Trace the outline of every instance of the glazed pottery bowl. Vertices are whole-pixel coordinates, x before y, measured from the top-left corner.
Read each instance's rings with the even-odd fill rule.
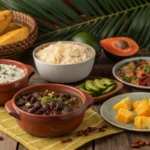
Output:
[[[39,84],[41,85],[36,85],[25,88],[16,93],[14,97],[9,101],[5,104],[6,109],[10,115],[15,116],[13,117],[17,118],[17,122],[22,129],[31,134],[37,136],[44,137],[48,137],[61,136],[69,133],[76,129],[81,123],[84,117],[84,114],[87,109],[92,105],[94,101],[91,95],[86,94],[75,88],[70,86],[59,84]],[[70,112],[62,114],[56,115],[39,115],[26,112],[19,108],[16,104],[16,100],[22,96],[29,93],[36,91],[41,92],[46,90],[53,91],[66,92],[71,93],[78,96],[82,101],[82,105],[78,108]]]
[[[6,102],[12,98],[16,92],[27,86],[30,78],[34,73],[34,68],[28,65],[26,65],[20,62],[12,60],[6,59],[0,59],[0,64],[3,64],[14,65],[19,68],[25,71],[25,76],[22,78],[18,80],[12,82],[6,83],[0,83],[0,105],[4,105],[5,103]]]
[[[37,69],[41,77],[46,80],[51,82],[60,83],[71,83],[79,81],[87,77],[90,73],[93,67],[94,62],[95,58],[95,51],[92,47],[82,43],[76,42],[67,41],[63,41],[63,42],[75,44],[75,43],[80,45],[88,47],[88,50],[91,51],[92,51],[93,55],[91,58],[85,61],[79,63],[73,64],[50,64],[43,62],[36,58],[35,54],[40,50],[46,47],[47,47],[52,44],[56,43],[57,42],[53,42],[45,44],[44,44],[36,48],[33,53],[34,61]]]

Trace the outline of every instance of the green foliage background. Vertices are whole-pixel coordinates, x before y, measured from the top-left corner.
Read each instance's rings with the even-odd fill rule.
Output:
[[[129,37],[135,40],[139,44],[141,49],[146,50],[150,49],[150,4],[149,0],[68,0],[71,4],[71,6],[66,3],[67,0],[0,0],[0,9],[2,9],[2,6],[8,9],[10,9],[24,12],[34,16],[34,17],[38,23],[39,29],[39,37],[36,43],[38,45],[46,42],[62,40],[68,40],[75,34],[81,31],[87,31],[92,33],[97,36],[99,40],[110,37],[119,36],[124,36]]]

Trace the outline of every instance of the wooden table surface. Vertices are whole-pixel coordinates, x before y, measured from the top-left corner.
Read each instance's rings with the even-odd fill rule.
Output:
[[[86,144],[79,148],[77,149],[80,150],[129,150],[134,149],[130,147],[132,140],[137,139],[150,140],[150,133],[141,133],[128,131],[124,131],[124,132],[102,138],[95,140],[92,141]],[[103,53],[96,61],[94,65],[93,69],[90,75],[95,76],[99,76],[106,77],[114,79],[113,75],[112,74],[112,68],[114,64],[111,60],[107,59],[107,58]],[[1,132],[0,131],[0,136],[1,136],[5,139],[2,141],[0,141],[0,150],[27,150],[26,148],[19,143],[14,140],[5,134]],[[33,60],[32,55],[31,53],[26,53],[20,60],[20,61],[33,66],[35,68]],[[39,76],[40,75],[36,72],[34,76],[30,79],[30,85],[34,84],[47,83]],[[146,91],[144,90],[138,89],[129,87],[129,86],[124,85],[123,89],[118,93],[116,95],[129,92]],[[100,113],[100,109],[102,102],[99,103],[94,105],[93,108],[96,112]],[[144,146],[140,148],[138,149],[140,150],[150,150],[150,146]]]

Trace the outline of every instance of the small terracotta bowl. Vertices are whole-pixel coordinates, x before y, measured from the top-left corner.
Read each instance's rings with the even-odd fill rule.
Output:
[[[39,84],[41,85],[36,85],[25,88],[15,94],[15,96],[9,101],[5,104],[6,109],[10,115],[11,115],[16,118],[17,118],[17,122],[22,129],[31,134],[36,136],[45,137],[50,137],[61,136],[69,133],[76,129],[81,123],[84,117],[84,114],[87,109],[92,105],[94,101],[92,97],[93,96],[88,95],[73,87],[65,85],[57,84]],[[63,92],[66,91],[73,94],[78,95],[81,99],[83,104],[79,108],[74,110],[71,112],[63,114],[50,116],[51,115],[38,115],[29,113],[24,111],[18,107],[15,103],[16,100],[20,97],[28,93],[30,93],[35,91],[42,92],[46,90]]]
[[[26,74],[23,78],[20,79],[13,82],[7,83],[0,83],[0,105],[4,105],[5,103],[6,102],[12,98],[16,92],[20,90],[28,85],[29,79],[34,73],[34,68],[28,65],[26,65],[20,62],[12,60],[6,59],[0,59],[0,64],[4,64],[15,65],[19,68],[24,70]]]

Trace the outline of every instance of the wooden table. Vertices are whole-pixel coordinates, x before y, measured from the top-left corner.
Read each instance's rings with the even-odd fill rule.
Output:
[[[111,135],[100,139],[94,140],[86,144],[79,148],[77,149],[80,150],[129,150],[134,149],[130,147],[132,140],[137,139],[150,140],[150,133],[139,133],[135,132],[125,131],[126,132],[119,133],[115,135]],[[107,59],[105,55],[103,53],[96,61],[93,69],[91,74],[89,75],[96,76],[100,76],[105,77],[114,78],[112,74],[112,68],[114,64],[111,60]],[[2,141],[0,141],[0,150],[27,150],[26,148],[19,143],[14,140],[5,134],[1,132],[0,131],[0,135],[3,136],[4,140]],[[35,67],[34,64],[31,53],[27,53],[19,60],[27,64],[31,65]],[[30,83],[31,85],[33,84],[46,83],[39,75],[37,72],[36,72],[34,76],[30,79]],[[117,94],[125,93],[129,92],[144,91],[139,89],[129,87],[129,86],[124,85],[124,88],[118,93]],[[100,109],[102,102],[101,103],[95,104],[93,107],[93,108],[96,112],[100,113]],[[144,146],[138,149],[142,150],[149,150],[150,148],[150,146]]]

